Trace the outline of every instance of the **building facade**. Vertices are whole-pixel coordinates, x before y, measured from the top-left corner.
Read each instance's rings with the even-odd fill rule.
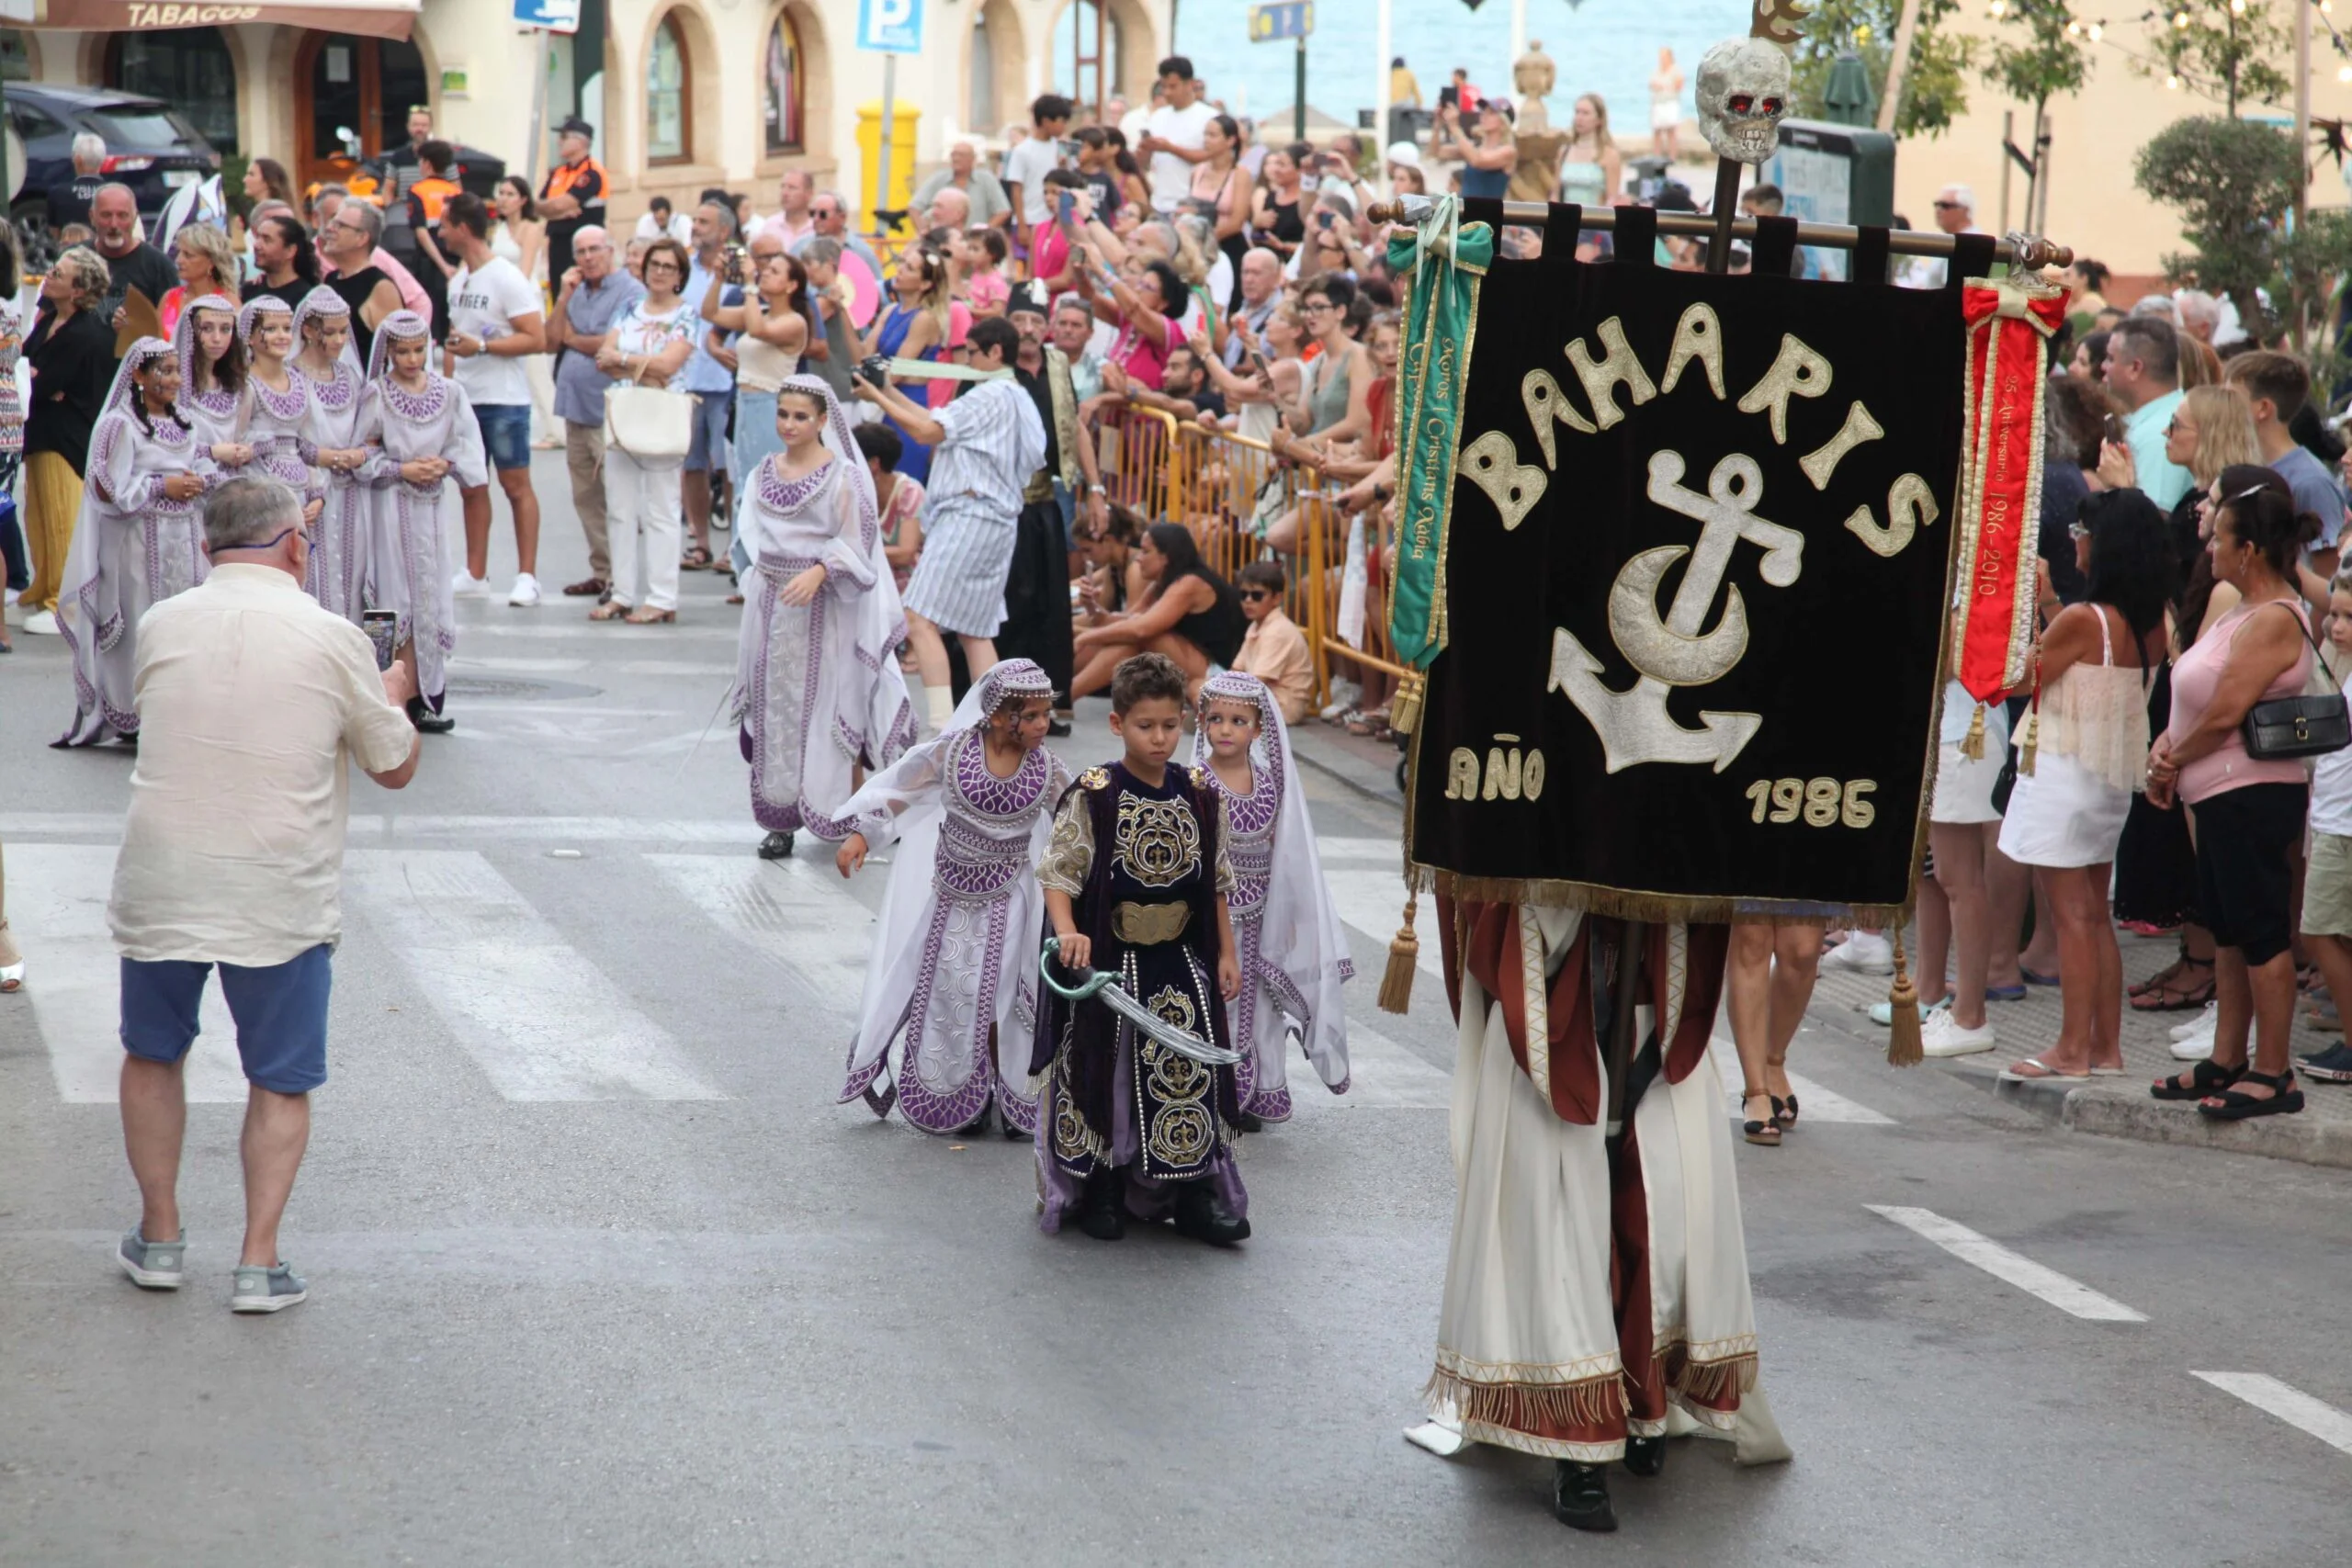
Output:
[[[122,87],[166,98],[228,153],[278,158],[301,184],[341,175],[353,142],[368,156],[401,141],[411,106],[430,106],[442,136],[503,157],[516,173],[533,166],[534,77],[545,56],[547,125],[576,113],[599,128],[595,152],[612,177],[611,217],[632,221],[657,192],[684,206],[708,186],[750,192],[763,211],[774,205],[775,176],[794,167],[852,194],[864,187],[857,131],[861,107],[879,103],[886,57],[854,47],[858,0],[582,0],[580,32],[546,39],[514,23],[509,0],[305,0],[296,5],[160,5],[111,0],[46,0],[34,27],[8,33],[3,55],[12,78]],[[915,163],[935,164],[956,137],[995,138],[1046,89],[1141,101],[1169,33],[1170,0],[927,0],[923,52],[897,61],[896,101],[917,109]],[[42,17],[95,20],[105,29],[39,24]],[[189,17],[255,18],[175,25]]]

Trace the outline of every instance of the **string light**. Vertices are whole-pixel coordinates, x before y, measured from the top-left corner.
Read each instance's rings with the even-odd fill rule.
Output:
[[[2339,67],[2336,75],[2339,83],[2352,83],[2352,63]]]
[[[2172,17],[2173,26],[2178,30],[2185,30],[2190,26],[2190,19],[2187,11],[2177,11]]]
[[[2231,0],[2230,9],[2233,17],[2244,17],[2245,9],[2245,0]]]
[[[2087,28],[2087,35],[2090,40],[2095,42],[2099,41],[2103,34],[2103,28],[2101,24],[2094,22]]]
[[[2181,79],[2177,74],[2167,74],[2165,85],[2169,90],[2177,90],[2181,85]]]

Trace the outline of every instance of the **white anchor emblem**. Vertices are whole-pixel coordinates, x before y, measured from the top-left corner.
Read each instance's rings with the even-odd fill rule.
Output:
[[[1609,594],[1609,625],[1613,642],[1641,677],[1627,691],[1613,691],[1599,679],[1604,666],[1565,628],[1556,629],[1548,689],[1561,690],[1593,726],[1604,747],[1606,772],[1612,773],[1643,762],[1707,763],[1721,773],[1762,726],[1759,713],[1702,711],[1702,729],[1685,729],[1667,710],[1669,687],[1706,685],[1724,676],[1745,654],[1749,640],[1745,607],[1736,585],[1727,588],[1724,614],[1712,632],[1702,626],[1740,539],[1748,539],[1765,551],[1759,572],[1767,584],[1785,588],[1798,580],[1804,536],[1752,514],[1760,499],[1761,472],[1755,461],[1742,454],[1726,457],[1713,468],[1704,497],[1681,486],[1686,463],[1679,453],[1660,450],[1649,458],[1648,499],[1703,525],[1695,549],[1671,545],[1643,551],[1625,562]],[[1691,558],[1670,606],[1661,619],[1656,593],[1666,571],[1686,554]]]

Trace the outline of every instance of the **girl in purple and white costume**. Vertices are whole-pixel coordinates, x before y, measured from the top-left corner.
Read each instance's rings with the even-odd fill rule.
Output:
[[[295,370],[308,385],[310,413],[307,431],[322,489],[322,512],[311,533],[312,543],[304,587],[325,609],[356,624],[372,603],[367,580],[371,560],[372,491],[391,478],[380,464],[370,465],[378,437],[376,404],[352,342],[353,320],[348,305],[332,289],[322,286],[307,295],[294,315]]]
[[[181,378],[178,410],[189,423],[198,446],[212,458],[214,485],[237,476],[255,455],[239,434],[239,414],[247,374],[244,355],[237,338],[238,304],[223,295],[211,294],[188,301],[183,308],[172,335]]]
[[[1239,995],[1227,1004],[1229,1043],[1246,1058],[1236,1070],[1244,1112],[1265,1122],[1287,1121],[1294,1106],[1286,1082],[1286,1042],[1295,1034],[1321,1080],[1335,1093],[1345,1093],[1350,1082],[1342,985],[1353,973],[1347,939],[1329,896],[1279,705],[1256,676],[1224,671],[1209,678],[1201,691],[1194,755],[1226,801],[1226,850],[1235,877],[1228,906],[1243,981]]]
[[[295,347],[292,310],[282,300],[264,294],[243,304],[237,316],[238,337],[246,354],[246,375],[236,423],[236,440],[253,450],[253,461],[243,470],[245,475],[266,474],[290,487],[304,501],[302,517],[316,553],[315,525],[323,508],[324,480],[315,465],[317,448],[311,436],[311,382],[291,364]]]
[[[413,667],[418,694],[410,703],[411,717],[426,733],[446,733],[455,722],[442,714],[448,660],[455,644],[453,539],[462,537],[461,487],[485,486],[490,478],[481,434],[463,387],[429,368],[430,322],[423,316],[401,310],[386,318],[377,330],[369,355],[368,377],[379,448],[371,460],[370,477],[376,485],[368,607],[398,614],[401,657]]]
[[[863,863],[869,844],[897,843],[841,1104],[863,1096],[879,1117],[895,1102],[910,1122],[928,1132],[946,1134],[976,1126],[994,1101],[1008,1139],[1034,1134],[1038,1104],[1026,1073],[1036,1016],[1036,952],[1044,904],[1035,868],[1051,833],[1053,809],[1071,783],[1067,768],[1043,743],[1051,719],[1052,682],[1034,661],[1019,658],[997,664],[972,685],[943,734],[923,742],[860,790],[842,810],[855,829],[836,857],[845,877]],[[899,1066],[881,1089],[891,1043],[904,1033]]]
[[[60,629],[71,650],[77,709],[73,725],[56,746],[87,746],[111,738],[134,739],[140,725],[133,703],[138,621],[151,605],[194,586],[207,575],[199,503],[212,466],[175,404],[181,382],[173,345],[160,338],[141,337],[123,358],[90,443],[84,499],[61,585]]]
[[[735,526],[752,559],[739,640],[739,678],[729,704],[750,765],[753,817],[767,832],[757,852],[768,860],[790,855],[794,832],[805,826],[826,839],[844,838],[851,828],[835,820],[855,789],[854,768],[888,768],[915,739],[911,705],[894,656],[906,627],[882,546],[871,477],[828,383],[812,376],[786,378],[779,389],[775,423],[784,446],[747,474]]]

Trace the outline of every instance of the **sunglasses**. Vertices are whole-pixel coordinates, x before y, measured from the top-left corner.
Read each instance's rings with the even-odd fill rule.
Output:
[[[1244,589],[1239,597],[1246,602],[1257,602],[1273,597],[1272,591],[1263,589]]]
[[[1967,210],[1967,204],[1955,201],[1942,200],[1937,200],[1932,205],[1936,209],[1957,210]]]

